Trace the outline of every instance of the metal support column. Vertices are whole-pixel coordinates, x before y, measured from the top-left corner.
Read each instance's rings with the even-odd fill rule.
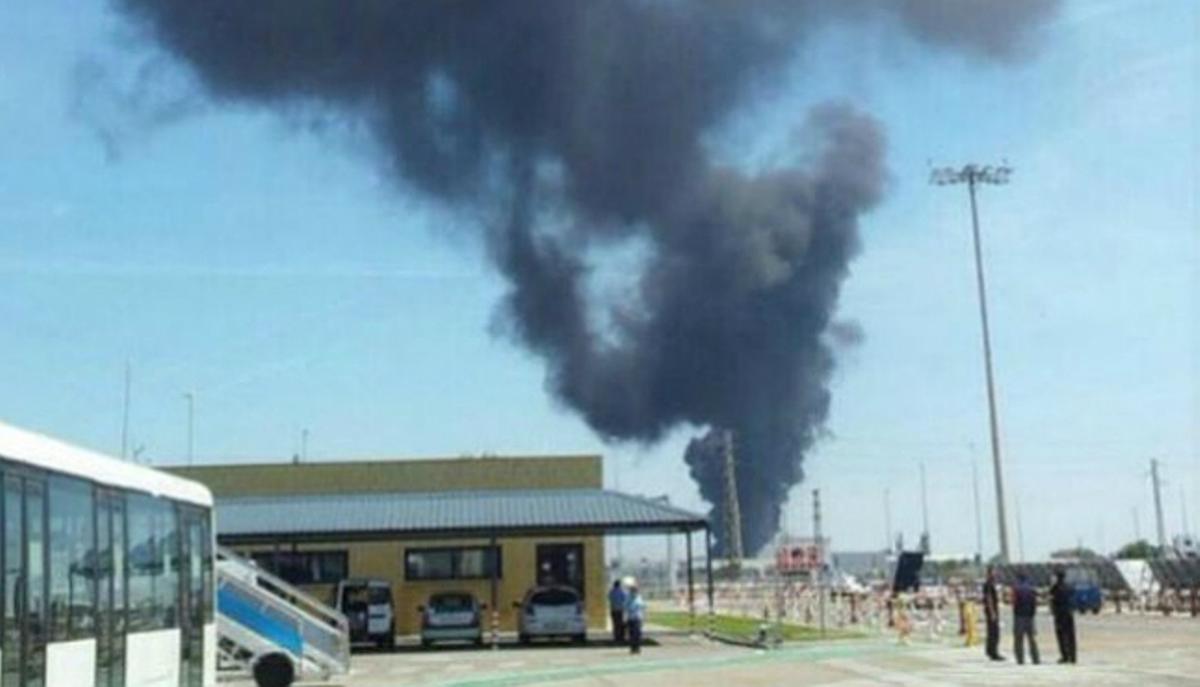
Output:
[[[494,651],[499,649],[499,613],[498,580],[497,576],[500,560],[500,554],[497,536],[493,533],[489,541],[492,556],[489,573],[490,577],[490,639],[491,647]]]
[[[715,632],[715,612],[713,571],[712,562],[712,538],[710,526],[706,525],[705,530],[706,564],[707,597],[708,603],[708,613],[707,636],[712,637]]]
[[[694,587],[693,558],[692,537],[692,533],[689,529],[686,534],[686,565],[689,623],[689,632],[694,634],[696,626],[696,613]]]

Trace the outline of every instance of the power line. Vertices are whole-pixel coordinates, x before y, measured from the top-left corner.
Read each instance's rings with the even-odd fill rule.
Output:
[[[1012,170],[1006,163],[999,166],[983,166],[969,164],[957,169],[947,167],[931,170],[930,182],[936,185],[955,185],[965,183],[968,187],[971,211],[973,243],[984,358],[989,420],[997,510],[1001,562],[1009,561],[1009,551],[1003,488],[1003,481],[995,391],[987,307],[986,290],[981,247],[976,192],[977,186],[981,184],[1000,185],[1007,184]]]

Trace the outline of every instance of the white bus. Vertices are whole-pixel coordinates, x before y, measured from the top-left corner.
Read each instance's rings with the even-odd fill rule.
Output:
[[[205,486],[69,445],[50,438],[0,423],[0,543],[2,611],[0,618],[0,687],[210,687],[216,683],[216,628],[214,622],[212,496]]]

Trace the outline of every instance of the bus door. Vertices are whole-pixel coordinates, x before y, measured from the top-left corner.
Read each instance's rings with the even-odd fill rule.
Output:
[[[47,552],[45,523],[46,511],[45,483],[40,480],[11,474],[4,479],[4,580],[3,639],[0,649],[2,687],[41,687],[44,682],[48,625],[46,559]]]
[[[98,590],[96,687],[123,687],[125,675],[125,638],[126,625],[125,602],[125,512],[124,499],[120,494],[101,491],[96,497],[96,526],[98,558]]]
[[[205,573],[209,555],[207,516],[203,511],[180,507],[181,537],[180,596],[181,657],[181,687],[203,687],[204,673],[204,632],[206,595],[211,595],[211,577]]]

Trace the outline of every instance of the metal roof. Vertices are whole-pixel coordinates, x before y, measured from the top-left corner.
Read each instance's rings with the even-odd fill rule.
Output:
[[[511,536],[515,534],[676,532],[702,530],[707,524],[705,517],[653,499],[599,489],[529,490],[322,494],[217,498],[216,511],[218,535],[223,541],[325,539],[333,535],[343,538],[364,538],[440,536]]]

